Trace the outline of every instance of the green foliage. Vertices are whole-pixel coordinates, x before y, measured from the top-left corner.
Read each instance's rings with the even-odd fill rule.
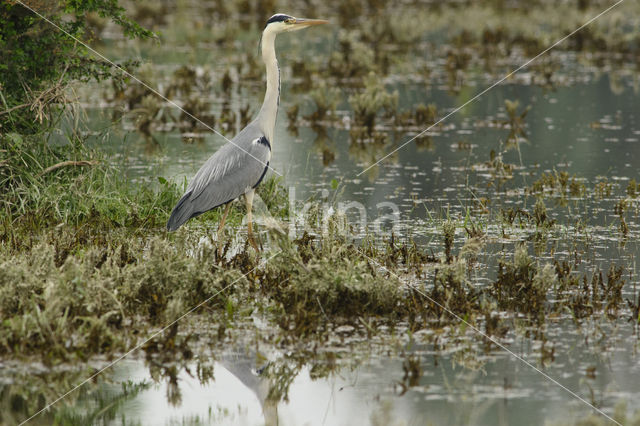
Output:
[[[371,72],[365,80],[365,91],[354,95],[349,98],[349,102],[353,109],[354,113],[354,120],[357,125],[364,126],[370,134],[373,132],[377,115],[380,110],[384,109],[387,115],[393,115],[397,109],[399,95],[397,91],[389,94],[380,78]]]
[[[358,40],[357,35],[344,30],[339,33],[338,45],[331,55],[328,66],[328,70],[331,75],[336,77],[345,79],[357,77],[361,78],[367,75],[371,70],[375,69],[375,58],[372,49],[364,43]]]
[[[636,182],[636,180],[632,178],[629,182],[627,186],[626,191],[627,195],[632,198],[637,198],[640,193],[640,184]],[[609,189],[609,195],[611,191]]]
[[[110,19],[122,28],[125,35],[130,38],[147,38],[153,36],[152,32],[143,28],[138,24],[125,16],[125,9],[118,4],[118,0],[67,0],[62,2],[66,13],[72,14],[76,17],[74,24],[82,28],[85,26],[84,17],[87,12],[96,12],[100,17]]]
[[[52,120],[53,105],[65,104],[64,87],[74,81],[98,80],[113,76],[116,70],[107,62],[90,58],[86,48],[77,42],[74,37],[84,41],[90,41],[86,16],[90,13],[96,13],[100,16],[111,20],[121,27],[126,36],[143,38],[150,37],[154,34],[125,17],[123,8],[119,6],[117,0],[62,0],[58,2],[31,1],[28,6],[47,18],[51,24],[20,4],[5,2],[0,3],[0,81],[0,131],[7,132],[33,133]]]
[[[376,273],[367,257],[355,246],[332,236],[327,236],[317,246],[304,237],[296,242],[296,246],[281,246],[284,253],[271,261],[268,266],[270,275],[275,277],[282,276],[284,270],[289,276],[287,280],[274,279],[273,285],[269,287],[272,298],[285,308],[280,325],[289,331],[292,327],[296,334],[303,335],[315,332],[319,324],[326,318],[379,315],[393,320],[407,312],[403,303],[403,288],[397,276],[386,276]]]
[[[60,227],[35,234],[29,250],[18,251],[0,245],[0,316],[3,320],[0,330],[0,355],[15,356],[41,355],[44,362],[84,359],[92,354],[123,351],[135,344],[139,331],[149,326],[169,323],[194,305],[208,299],[207,312],[218,321],[224,318],[232,323],[252,311],[241,308],[250,300],[266,305],[285,334],[312,335],[325,328],[329,319],[384,316],[392,322],[406,315],[415,302],[407,298],[398,277],[379,273],[357,247],[331,235],[316,242],[307,236],[293,243],[284,237],[277,242],[280,253],[262,268],[262,258],[242,250],[232,255],[227,253],[229,241],[224,242],[225,248],[217,248],[211,239],[204,243],[186,233],[162,234],[133,238],[122,232],[104,232],[93,227]]]
[[[527,106],[522,112],[518,112],[519,100],[511,101],[507,99],[504,102],[508,118],[502,125],[509,128],[509,133],[507,137],[507,143],[518,143],[519,139],[523,139],[526,140],[527,136],[525,129],[525,119],[532,106]]]
[[[271,177],[263,180],[256,190],[257,194],[265,203],[271,215],[280,219],[284,219],[289,217],[289,202],[287,189],[282,185],[283,181],[283,177]]]
[[[16,245],[24,240],[24,235],[58,224],[78,225],[89,224],[103,230],[123,227],[130,228],[150,228],[163,226],[182,189],[177,184],[164,181],[157,190],[149,185],[133,186],[106,162],[100,153],[86,148],[83,140],[72,137],[63,145],[50,144],[42,135],[21,135],[14,133],[0,136],[0,141],[4,147],[3,160],[0,166],[0,191],[4,194],[0,199],[0,242],[12,241]]]
[[[45,360],[83,358],[89,354],[125,350],[131,342],[131,328],[124,324],[132,324],[140,316],[153,323],[164,321],[174,299],[189,307],[218,291],[224,284],[237,279],[242,275],[236,268],[221,272],[215,265],[216,258],[209,251],[201,252],[194,257],[183,256],[187,248],[184,241],[179,240],[172,243],[162,238],[152,238],[146,241],[122,238],[116,235],[95,235],[104,240],[96,243],[78,241],[72,232],[81,233],[79,229],[65,228],[49,236],[42,236],[43,242],[33,247],[30,251],[6,258],[0,264],[0,315],[3,319],[0,335],[0,353],[27,354],[41,350]]]
[[[501,260],[498,265],[498,276],[490,290],[497,302],[499,307],[503,309],[511,309],[534,316],[539,320],[547,301],[547,291],[557,282],[557,276],[550,265],[539,266],[528,254],[526,245],[517,245],[512,261]]]
[[[339,89],[335,87],[328,86],[324,80],[319,83],[317,87],[310,92],[309,95],[313,100],[315,102],[316,110],[307,117],[313,122],[318,122],[334,114],[337,107],[341,99],[341,93]]]

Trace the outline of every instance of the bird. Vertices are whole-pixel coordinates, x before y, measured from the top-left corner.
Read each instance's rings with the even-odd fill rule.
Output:
[[[325,20],[298,18],[282,13],[277,13],[269,18],[262,33],[260,44],[262,58],[266,68],[266,92],[262,106],[255,119],[251,122],[232,139],[215,152],[201,167],[189,184],[184,194],[173,209],[167,224],[167,231],[175,231],[187,221],[219,206],[226,206],[218,227],[218,234],[222,230],[232,201],[244,195],[247,209],[248,233],[248,241],[257,252],[258,247],[253,236],[252,217],[252,207],[255,190],[265,176],[269,168],[274,140],[274,130],[280,99],[280,74],[275,49],[275,39],[278,34],[329,23]]]

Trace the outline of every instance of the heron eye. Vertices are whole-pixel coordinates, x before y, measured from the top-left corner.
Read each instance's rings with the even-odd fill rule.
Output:
[[[287,20],[286,18],[284,22],[287,24],[291,24],[295,22],[295,19],[292,18],[288,18]]]

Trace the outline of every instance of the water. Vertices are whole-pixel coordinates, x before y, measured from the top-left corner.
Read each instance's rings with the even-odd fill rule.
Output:
[[[593,412],[589,407],[514,356],[496,348],[476,356],[467,344],[445,344],[444,349],[421,343],[425,337],[419,334],[398,344],[387,356],[369,355],[363,346],[355,360],[344,352],[326,352],[322,360],[304,362],[292,355],[283,355],[266,360],[250,349],[217,352],[218,361],[202,359],[212,370],[212,379],[202,380],[196,363],[190,363],[175,374],[150,374],[149,366],[144,361],[126,360],[115,366],[110,376],[112,383],[101,385],[77,402],[75,406],[95,410],[94,394],[118,395],[122,393],[120,382],[144,383],[148,386],[138,394],[124,398],[110,424],[121,424],[124,415],[129,424],[205,424],[252,425],[269,424],[293,425],[306,424],[426,424],[442,425],[455,424],[540,424],[550,421],[576,422]],[[521,338],[506,339],[512,351],[596,406],[606,408],[625,400],[630,408],[637,408],[637,385],[640,375],[635,338],[629,326],[617,330],[607,329],[608,341],[618,342],[604,350],[596,340],[585,347],[593,323],[584,325],[584,330],[576,331],[570,322],[560,322],[549,327],[548,334],[554,354],[544,358],[536,344]],[[412,382],[405,369],[409,359],[416,360],[422,374]],[[289,384],[286,395],[278,394],[283,380]],[[367,340],[356,333],[346,339]]]
[[[619,77],[616,84],[623,86],[618,95],[611,90],[612,83],[610,74],[592,75],[590,81],[550,90],[541,87],[513,84],[496,88],[444,122],[444,131],[437,126],[427,149],[412,142],[376,167],[375,172],[356,176],[375,161],[410,139],[417,132],[393,131],[388,145],[365,160],[358,149],[350,148],[348,132],[341,128],[327,128],[326,140],[318,140],[318,134],[308,127],[301,127],[297,136],[286,129],[288,121],[283,111],[297,99],[305,97],[291,92],[286,82],[283,86],[283,102],[276,129],[276,139],[273,144],[273,168],[285,176],[287,183],[306,193],[322,187],[329,189],[331,178],[343,178],[347,184],[346,197],[370,204],[387,197],[390,191],[400,187],[421,199],[443,195],[448,188],[465,183],[467,178],[476,179],[470,182],[479,186],[483,183],[482,176],[470,172],[469,166],[488,160],[490,150],[500,151],[509,130],[498,128],[494,121],[505,121],[504,100],[518,100],[521,112],[526,106],[532,107],[526,118],[527,140],[520,145],[520,153],[513,150],[504,154],[504,161],[524,167],[524,171],[564,170],[592,181],[599,176],[615,177],[624,180],[634,177],[639,154],[635,146],[640,140],[640,126],[636,112],[640,97],[635,76]],[[161,176],[177,180],[190,179],[209,156],[226,142],[220,137],[209,133],[190,143],[184,143],[179,132],[154,133],[160,147],[149,147],[135,131],[112,131],[107,142],[98,137],[95,144],[110,153],[116,164],[122,164],[133,179],[151,179]],[[442,115],[465,101],[442,89],[425,89],[424,85],[403,84],[390,87],[400,92],[400,110],[410,110],[420,103],[435,103]],[[107,126],[112,112],[102,109],[89,111],[89,121],[99,128]],[[336,159],[324,168],[318,145],[330,148]],[[262,93],[245,97],[254,112],[259,108]],[[473,92],[484,89],[486,82],[474,82]],[[311,104],[299,114],[304,115],[314,109]]]

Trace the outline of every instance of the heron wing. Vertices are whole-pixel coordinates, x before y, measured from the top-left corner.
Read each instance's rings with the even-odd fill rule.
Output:
[[[251,127],[247,127],[231,141],[234,143],[227,143],[209,158],[196,174],[184,195],[174,209],[167,225],[168,229],[175,230],[190,218],[198,215],[233,200],[256,186],[263,178],[267,171],[271,152],[270,145],[265,136]]]
[[[270,157],[270,150],[268,146],[263,144],[260,138],[255,138],[249,146],[243,148],[229,144],[223,147],[207,161],[196,175],[190,186],[192,190],[191,199],[207,210],[232,200],[243,194],[258,184],[260,179],[268,165]]]

